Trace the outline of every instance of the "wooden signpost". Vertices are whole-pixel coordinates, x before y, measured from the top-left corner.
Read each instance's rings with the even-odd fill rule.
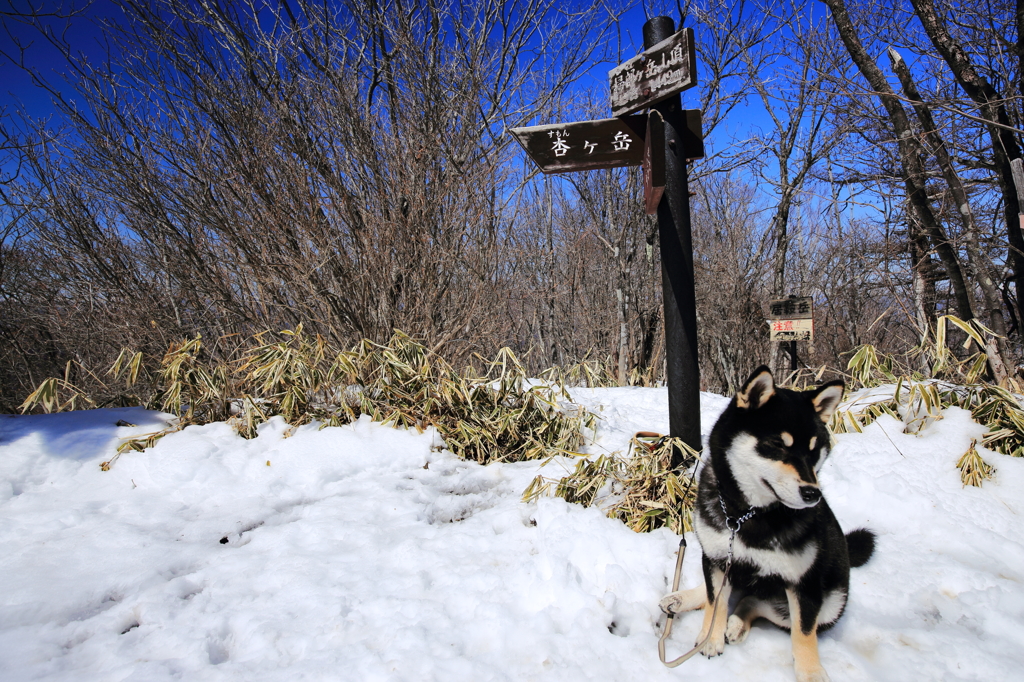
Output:
[[[696,451],[701,450],[697,324],[693,261],[686,163],[704,155],[700,110],[682,110],[679,92],[697,85],[693,29],[676,31],[671,17],[655,17],[643,25],[645,52],[609,71],[613,119],[517,128],[509,131],[545,174],[642,165],[644,180],[644,203],[647,214],[657,213],[661,254],[670,432]],[[683,452],[674,452],[673,467],[683,463]],[[649,107],[650,113],[635,113]]]

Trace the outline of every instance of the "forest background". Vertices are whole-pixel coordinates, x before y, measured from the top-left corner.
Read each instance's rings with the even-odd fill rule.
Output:
[[[234,1],[132,0],[54,5],[6,0],[0,7],[4,67],[45,95],[45,114],[21,92],[4,98],[0,116],[0,412],[13,411],[44,378],[59,375],[101,397],[107,368],[129,347],[155,367],[171,345],[200,334],[211,361],[226,362],[256,333],[302,327],[338,348],[404,331],[460,366],[510,346],[532,371],[592,360],[618,384],[653,384],[662,379],[664,357],[657,222],[643,212],[638,168],[549,177],[539,175],[507,133],[509,127],[609,117],[606,70],[640,52],[643,17],[669,14],[696,31],[699,86],[683,94],[685,107],[702,109],[707,157],[692,164],[690,179],[703,390],[732,393],[758,363],[789,364],[768,341],[768,300],[790,294],[815,297],[815,340],[799,351],[805,365],[841,372],[851,351],[864,343],[901,356],[933,335],[940,315],[977,321],[1000,337],[989,349],[991,378],[1015,374],[1022,359],[1020,278],[1024,278],[1024,248],[1012,162],[1021,157],[1024,68],[1024,2],[900,0],[894,3],[802,0],[623,4],[529,0]],[[33,60],[42,48],[61,58],[63,76]],[[82,26],[89,26],[89,48],[81,47]]]

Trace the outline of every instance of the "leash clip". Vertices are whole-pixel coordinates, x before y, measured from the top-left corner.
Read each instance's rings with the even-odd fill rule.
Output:
[[[737,518],[729,517],[725,504],[724,499],[719,495],[720,504],[725,518],[725,526],[731,531],[734,537],[742,525],[756,514],[756,508],[752,506],[741,516]],[[735,527],[732,526],[735,522]]]

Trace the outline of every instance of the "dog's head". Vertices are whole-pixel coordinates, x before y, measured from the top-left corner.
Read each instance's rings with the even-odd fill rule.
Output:
[[[817,473],[830,449],[830,438],[826,425],[843,396],[844,384],[841,380],[831,381],[808,391],[794,391],[776,386],[772,375],[767,367],[762,366],[754,372],[734,399],[711,436],[724,451],[730,473],[751,505],[757,507],[767,506],[777,501],[790,508],[799,509],[815,506],[821,499]]]

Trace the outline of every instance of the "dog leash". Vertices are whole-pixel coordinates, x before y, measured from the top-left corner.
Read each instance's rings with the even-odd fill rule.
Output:
[[[718,613],[717,604],[729,576],[733,560],[733,544],[738,531],[743,524],[755,515],[756,511],[754,507],[750,507],[746,513],[735,519],[729,516],[724,503],[724,499],[719,495],[721,505],[725,519],[726,526],[730,531],[730,536],[727,560],[722,582],[712,603],[712,619],[706,636],[689,651],[681,656],[671,661],[666,661],[665,648],[665,643],[671,634],[673,622],[675,614],[668,614],[664,631],[658,643],[659,658],[666,667],[673,668],[688,660],[704,647],[714,631],[714,627]],[[685,536],[680,541],[674,573],[672,587],[672,593],[678,590],[686,547]]]

